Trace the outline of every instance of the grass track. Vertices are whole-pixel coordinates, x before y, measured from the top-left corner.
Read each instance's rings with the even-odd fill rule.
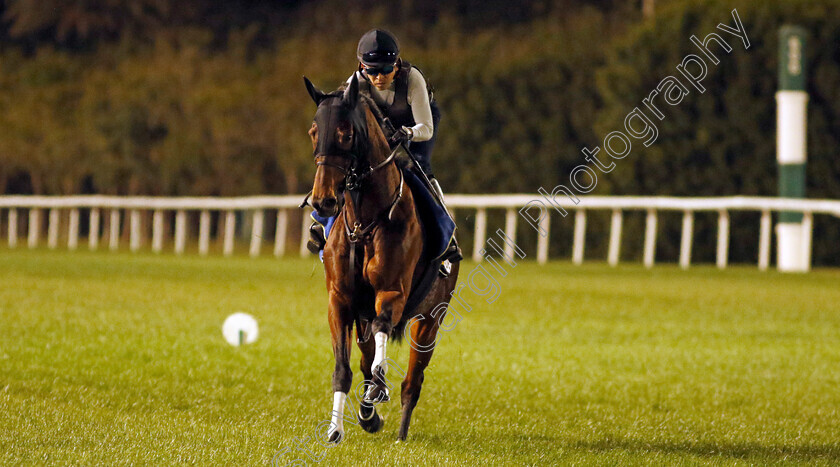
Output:
[[[376,436],[348,424],[347,442],[328,450],[314,443],[315,429],[331,408],[331,357],[321,265],[311,260],[231,259],[95,253],[4,250],[0,254],[0,464],[166,464],[265,465],[280,448],[304,437],[323,465],[490,465],[647,464],[658,465],[839,464],[840,452],[840,270],[823,270],[807,275],[780,275],[737,266],[727,270],[623,267],[520,264],[501,280],[501,297],[492,305],[470,292],[463,295],[474,308],[439,342],[406,443],[394,444],[399,413],[398,397],[381,408],[387,424]],[[261,337],[255,344],[236,350],[223,342],[219,328],[226,315],[243,310],[259,318]],[[402,365],[407,359],[407,346],[389,346],[389,355]],[[354,382],[358,380],[358,348],[353,351]]]

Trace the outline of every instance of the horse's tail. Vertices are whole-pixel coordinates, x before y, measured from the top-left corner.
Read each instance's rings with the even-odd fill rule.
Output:
[[[397,343],[401,343],[403,338],[405,327],[407,323],[407,320],[401,320],[398,324],[393,327],[390,333],[390,340]]]

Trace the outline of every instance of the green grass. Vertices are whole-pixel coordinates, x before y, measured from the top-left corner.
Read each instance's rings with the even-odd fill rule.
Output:
[[[523,262],[501,280],[502,296],[492,305],[472,293],[463,294],[474,309],[439,342],[406,443],[395,443],[399,414],[398,397],[380,408],[387,424],[374,436],[348,424],[346,442],[328,450],[314,444],[315,428],[331,410],[331,358],[322,267],[316,261],[295,259],[206,258],[97,253],[2,250],[0,258],[0,464],[266,464],[279,449],[309,435],[313,452],[325,456],[320,465],[365,465],[772,464],[840,464],[840,270],[821,270],[808,275],[783,275],[740,266],[723,271],[702,267],[685,272],[666,265],[649,271],[629,265],[613,269],[597,264],[576,267],[561,262],[542,267]],[[260,340],[241,349],[223,342],[219,326],[234,311],[250,312],[260,321]],[[407,362],[407,346],[391,345],[388,353],[400,364]],[[358,382],[358,348],[353,351],[354,377]]]

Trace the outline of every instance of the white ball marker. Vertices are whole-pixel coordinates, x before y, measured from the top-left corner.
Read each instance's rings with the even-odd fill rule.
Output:
[[[222,332],[225,339],[230,345],[237,346],[255,342],[258,336],[258,327],[256,319],[248,313],[238,312],[228,316],[223,325]]]

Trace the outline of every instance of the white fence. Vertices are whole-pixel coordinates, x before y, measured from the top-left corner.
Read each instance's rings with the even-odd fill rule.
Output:
[[[27,244],[29,248],[36,248],[41,240],[43,212],[47,212],[47,247],[58,248],[64,227],[67,248],[73,250],[79,248],[81,211],[88,213],[88,248],[96,251],[101,241],[106,241],[110,250],[120,249],[121,225],[127,223],[130,251],[136,251],[143,247],[148,227],[141,224],[151,215],[151,251],[162,252],[169,230],[164,225],[174,216],[173,248],[177,255],[185,252],[188,234],[188,215],[198,215],[198,253],[209,255],[211,235],[211,212],[218,212],[217,236],[222,240],[223,255],[233,255],[237,223],[245,219],[250,226],[250,256],[261,255],[266,210],[277,212],[273,252],[275,256],[285,255],[290,214],[297,212],[303,195],[229,198],[179,198],[80,196],[53,197],[45,196],[0,196],[0,210],[6,210],[8,247],[14,248],[18,245],[19,211],[28,211]],[[646,211],[643,257],[644,266],[651,267],[655,264],[656,234],[659,211],[677,211],[683,213],[679,264],[685,269],[691,265],[694,217],[695,212],[717,212],[718,222],[716,265],[721,268],[727,267],[729,252],[730,211],[760,212],[758,267],[763,270],[769,268],[771,241],[771,213],[780,211],[801,212],[806,236],[805,249],[810,259],[810,240],[814,214],[825,214],[840,217],[840,201],[743,197],[700,198],[581,196],[577,206],[568,198],[556,198],[557,205],[574,214],[572,261],[579,265],[584,259],[587,211],[611,211],[609,244],[607,261],[611,265],[619,264],[622,224],[625,211]],[[447,205],[454,210],[475,210],[475,218],[473,259],[479,262],[486,238],[488,209],[505,210],[505,233],[515,239],[520,216],[518,211],[532,201],[541,201],[555,214],[548,201],[539,195],[514,194],[510,195],[447,195]],[[538,226],[548,234],[540,237],[527,226],[529,233],[538,237],[536,259],[541,264],[548,260],[550,216],[543,216]],[[307,255],[306,245],[309,216],[302,216],[299,254]],[[507,254],[514,254],[509,244]],[[121,222],[122,216],[127,216],[127,222]]]

